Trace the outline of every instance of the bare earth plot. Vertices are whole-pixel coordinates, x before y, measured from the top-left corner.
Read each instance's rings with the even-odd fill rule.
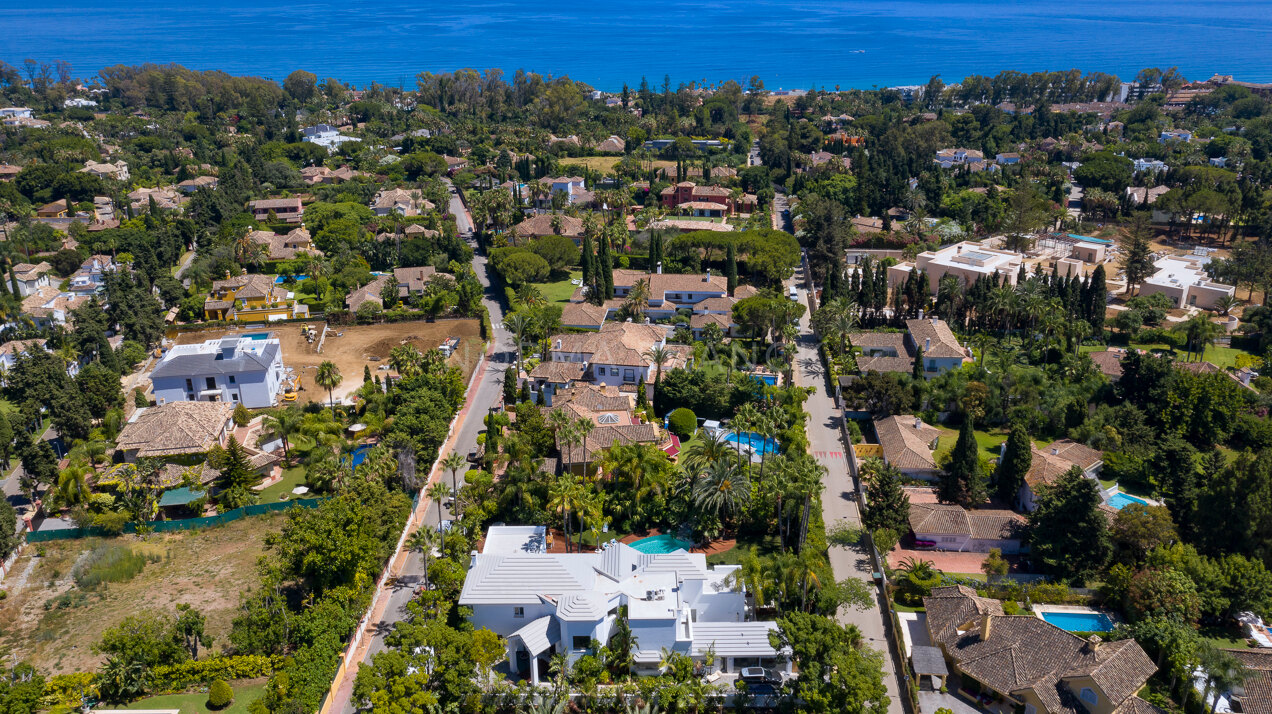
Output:
[[[344,382],[332,393],[338,401],[361,386],[364,367],[369,366],[374,374],[384,374],[376,368],[387,363],[390,350],[408,342],[421,351],[437,348],[448,337],[460,337],[460,346],[450,362],[461,367],[467,380],[485,348],[480,336],[479,320],[463,319],[393,323],[333,327],[323,342],[321,355],[316,351],[318,339],[311,344],[302,336],[300,323],[232,330],[222,329],[180,333],[176,338],[177,344],[192,344],[230,334],[268,331],[280,340],[285,366],[296,371],[301,378],[300,401],[326,401],[327,393],[313,382],[319,363],[330,360],[337,365]],[[311,323],[319,332],[325,323]]]
[[[28,546],[3,584],[9,596],[0,603],[0,651],[12,653],[51,674],[93,670],[102,658],[91,651],[105,629],[119,624],[126,617],[149,611],[173,613],[177,604],[188,603],[203,612],[207,619],[207,631],[213,638],[213,652],[228,644],[228,632],[242,593],[257,584],[256,561],[264,551],[264,536],[281,528],[285,515],[275,514],[241,519],[226,525],[205,530],[103,539],[66,540]],[[85,593],[76,586],[71,574],[73,564],[93,548],[107,543],[129,545],[139,552],[160,556],[161,560],[147,564],[142,572],[126,582],[102,584],[97,590]],[[63,608],[45,603],[66,594],[79,599],[81,604]],[[23,584],[19,577],[30,565],[31,569]]]

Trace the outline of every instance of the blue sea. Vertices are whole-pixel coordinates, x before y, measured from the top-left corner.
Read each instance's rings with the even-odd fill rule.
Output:
[[[679,82],[741,80],[759,74],[769,89],[850,88],[922,83],[935,73],[951,84],[969,74],[1070,69],[1111,72],[1129,80],[1140,68],[1177,66],[1191,80],[1222,72],[1247,81],[1272,81],[1272,1],[1078,0],[1055,2],[1010,0],[885,2],[786,0],[705,0],[700,2],[601,0],[528,3],[505,0],[462,0],[458,2],[324,2],[120,0],[0,0],[0,59],[18,67],[24,58],[70,61],[77,76],[90,76],[106,65],[154,62],[268,77],[279,81],[295,68],[362,86],[372,82],[413,88],[417,72],[501,68],[510,76],[517,68],[570,77],[610,91],[647,76],[656,89],[669,74],[674,88]]]

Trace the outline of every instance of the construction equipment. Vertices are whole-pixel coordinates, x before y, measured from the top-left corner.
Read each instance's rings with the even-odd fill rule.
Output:
[[[282,401],[287,402],[295,402],[298,397],[297,393],[293,391],[286,391],[282,396]]]

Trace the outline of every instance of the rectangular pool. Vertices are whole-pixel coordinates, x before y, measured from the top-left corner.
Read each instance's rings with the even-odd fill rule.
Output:
[[[1108,499],[1108,505],[1115,509],[1119,510],[1133,503],[1144,505],[1149,505],[1145,500],[1120,491]]]
[[[1045,611],[1040,614],[1044,620],[1062,629],[1072,632],[1106,632],[1113,629],[1113,621],[1106,615],[1099,612],[1051,612]]]

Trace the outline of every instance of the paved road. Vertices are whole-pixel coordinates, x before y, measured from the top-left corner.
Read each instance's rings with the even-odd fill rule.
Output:
[[[828,530],[836,522],[845,521],[851,526],[860,527],[861,521],[840,435],[841,413],[834,405],[830,386],[816,350],[817,340],[806,313],[802,320],[796,363],[795,380],[797,385],[815,387],[817,391],[804,402],[808,417],[807,430],[811,448],[817,461],[827,469],[823,495],[823,517]],[[869,611],[841,609],[837,616],[840,623],[856,625],[868,644],[884,654],[885,681],[890,695],[889,714],[903,714],[902,690],[897,679],[885,632],[883,613],[877,601]],[[868,555],[864,551],[833,546],[829,550],[830,562],[836,581],[852,577],[867,581],[873,593],[878,591],[872,584],[872,569]],[[801,288],[799,292],[802,301],[807,305],[805,291]],[[796,277],[803,286],[802,267]]]
[[[466,412],[453,449],[464,455],[475,449],[478,432],[483,429],[483,418],[491,406],[497,402],[502,392],[503,370],[514,361],[515,351],[508,334],[502,327],[503,309],[499,299],[503,288],[493,289],[488,276],[486,257],[476,255],[471,265],[485,289],[484,303],[488,309],[494,330],[492,338],[492,353],[468,396]],[[418,553],[410,552],[390,593],[389,600],[380,617],[369,624],[369,636],[364,644],[365,652],[362,661],[369,662],[375,654],[385,650],[384,636],[392,631],[393,625],[406,617],[406,605],[412,598],[415,589],[423,580],[422,560]],[[456,218],[461,235],[470,235],[473,227],[471,218],[456,194],[451,195],[449,210]],[[338,710],[350,714],[357,711],[350,700],[352,680],[357,666],[351,667],[339,696],[341,703]],[[427,527],[437,528],[439,520],[437,505],[433,504],[427,508],[424,521]],[[442,473],[442,481],[450,485],[450,473]],[[450,519],[450,512],[443,506],[442,519]],[[458,474],[460,486],[464,474]]]

